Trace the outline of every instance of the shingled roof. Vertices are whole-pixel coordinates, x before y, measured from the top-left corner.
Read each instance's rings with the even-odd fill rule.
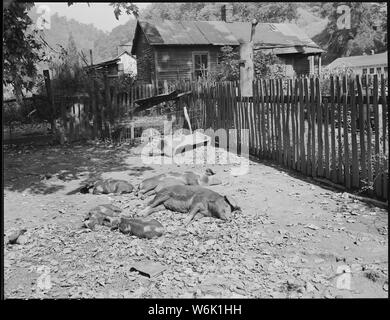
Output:
[[[387,64],[388,62],[388,55],[387,51],[382,53],[370,55],[365,55],[345,57],[339,58],[335,60],[327,66],[327,67],[331,69],[336,67],[346,65],[344,66],[355,67],[360,67],[376,65],[380,65]]]
[[[150,45],[213,45],[222,46],[226,45],[235,46],[249,42],[251,26],[251,22],[237,22],[227,23],[223,21],[181,21],[165,20],[161,21],[143,20],[138,22],[133,41],[132,54],[135,54],[137,39],[139,32],[143,31]],[[256,27],[254,41],[255,47],[275,48],[281,53],[303,52],[307,53],[320,52],[324,51],[305,34],[305,33],[294,24],[280,23],[259,23]]]

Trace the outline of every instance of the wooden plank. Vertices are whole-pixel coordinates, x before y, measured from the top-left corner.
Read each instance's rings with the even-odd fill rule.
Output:
[[[235,131],[233,131],[232,136],[232,138],[234,142],[233,144],[233,148],[235,148],[235,151],[238,152],[238,132],[239,122],[238,118],[239,118],[237,103],[237,99],[236,86],[234,82],[232,83],[231,84],[231,90],[233,104],[232,105],[232,110],[234,117],[234,127]]]
[[[266,157],[267,145],[266,136],[265,119],[265,115],[264,90],[263,88],[264,80],[260,79],[259,81],[258,79],[258,91],[260,102],[260,132],[262,144],[261,153],[261,158],[265,158]]]
[[[236,84],[237,100],[236,98],[237,103],[238,115],[238,123],[237,140],[238,152],[241,152],[241,140],[242,138],[241,131],[243,128],[243,117],[242,110],[241,95],[240,88],[238,84]]]
[[[270,104],[271,114],[271,130],[272,150],[272,159],[275,160],[277,159],[276,152],[276,134],[275,105],[275,91],[274,80],[270,78],[270,98],[271,106]]]
[[[255,80],[254,83],[253,93],[254,93],[253,99],[254,103],[255,117],[255,127],[257,143],[257,150],[256,154],[257,158],[261,158],[262,143],[261,138],[261,110],[260,105],[259,84],[259,80]]]
[[[276,116],[277,144],[277,157],[279,164],[283,164],[282,153],[282,142],[281,117],[281,110],[280,91],[280,87],[279,82],[280,84],[280,79],[276,79],[275,81],[276,91]]]
[[[354,80],[352,77],[350,80],[350,85],[351,107],[351,136],[352,156],[351,179],[351,184],[352,188],[359,188],[359,169],[357,139],[357,129],[356,125],[357,121],[357,114],[355,96],[355,91]]]
[[[253,111],[254,125],[255,145],[255,149],[256,157],[259,157],[261,148],[260,133],[260,121],[259,116],[260,118],[259,108],[259,104],[258,85],[258,81],[253,81]]]
[[[357,92],[359,108],[359,120],[360,142],[359,140],[360,148],[360,167],[361,165],[360,174],[359,187],[363,187],[363,186],[360,181],[365,181],[367,177],[366,155],[365,138],[366,138],[365,133],[365,121],[366,115],[365,108],[363,104],[363,97],[362,86],[361,81],[359,75],[356,75],[356,80]]]
[[[281,79],[279,79],[280,91],[280,102],[281,100],[280,110],[282,117],[282,121],[281,125],[282,129],[281,128],[281,133],[282,143],[281,141],[282,147],[281,154],[283,158],[283,163],[286,167],[287,165],[287,147],[286,140],[287,142],[286,123],[286,105],[284,101],[284,94],[283,83]]]
[[[265,131],[265,137],[267,141],[267,146],[266,150],[267,158],[270,159],[271,149],[271,140],[270,123],[270,119],[269,100],[269,96],[267,84],[267,80],[263,80],[264,89],[263,93],[264,99],[264,117],[266,130]]]
[[[306,173],[309,177],[312,173],[312,166],[313,162],[312,155],[312,129],[313,131],[312,125],[313,127],[312,118],[312,113],[311,102],[312,98],[311,93],[311,87],[309,91],[310,83],[310,81],[307,81],[307,86],[305,86],[305,107],[307,114],[307,119],[306,119],[308,124],[307,127],[308,128],[307,133],[307,173]]]
[[[273,107],[274,115],[274,130],[275,136],[274,134],[275,140],[275,159],[279,164],[279,137],[280,139],[279,132],[279,117],[280,113],[278,112],[279,104],[279,89],[277,83],[277,79],[273,80],[274,100],[274,109]]]
[[[337,158],[336,153],[336,144],[335,123],[335,115],[336,111],[335,104],[335,96],[334,79],[332,75],[330,78],[330,106],[331,110],[330,110],[331,132],[331,178],[334,183],[337,183],[337,166],[336,162]]]
[[[324,170],[325,170],[324,174],[327,179],[330,179],[330,172],[329,168],[330,160],[330,155],[329,134],[329,104],[328,99],[327,97],[324,101],[325,120],[324,123],[324,133],[325,153],[325,159],[324,163],[325,167]]]
[[[244,99],[243,112],[244,110],[244,125],[247,132],[245,135],[245,141],[247,147],[248,145],[248,153],[250,149],[250,135],[249,130],[250,132],[249,119],[249,102],[247,97],[243,97]]]
[[[43,70],[43,73],[45,84],[47,96],[47,100],[50,106],[50,113],[49,111],[50,117],[50,123],[53,133],[56,133],[57,129],[56,128],[56,106],[54,102],[54,96],[52,90],[50,75],[50,74],[49,70]]]
[[[291,168],[291,156],[290,135],[290,111],[291,107],[292,91],[292,79],[288,79],[287,84],[287,93],[286,91],[287,96],[286,111],[285,128],[285,132],[286,142],[285,144],[286,164],[288,168]]]
[[[367,104],[366,108],[367,116],[366,115],[367,122],[367,148],[366,146],[367,152],[367,180],[368,186],[373,186],[373,182],[372,163],[372,137],[371,116],[371,109],[369,104]],[[369,82],[370,79],[366,74],[365,79],[365,84],[364,84],[367,101],[369,101],[368,99],[370,95]],[[372,190],[369,189],[367,193],[372,194]]]
[[[323,157],[323,117],[322,112],[323,114],[322,102],[319,79],[317,76],[315,80],[316,92],[316,104],[317,118],[318,140],[318,171],[317,171],[319,176],[322,177],[324,176]]]
[[[386,154],[387,140],[386,132],[387,130],[387,116],[386,116],[388,112],[387,105],[386,85],[385,81],[384,74],[381,74],[381,90],[382,110],[382,128],[383,132],[382,134],[383,150],[383,154]]]
[[[348,134],[349,136],[348,123],[348,116],[347,118],[348,110],[348,104],[347,99],[348,95],[347,80],[346,76],[343,76],[343,122],[344,154],[344,181],[345,185],[349,190],[351,187],[350,164],[349,143]]]
[[[95,80],[92,76],[91,83],[91,101],[93,117],[93,137],[95,140],[98,136],[98,117],[97,110],[98,104],[97,106],[96,92],[95,87],[96,89]]]
[[[386,90],[386,86],[385,81],[384,74],[381,74],[381,87],[382,109],[382,128],[383,132],[382,136],[383,146],[383,154],[388,156],[389,156],[388,141],[387,133],[388,121],[388,110]],[[383,191],[382,195],[385,200],[388,200],[388,161],[384,160],[384,162],[383,166],[384,172],[382,181],[383,185]]]
[[[315,85],[314,78],[310,77],[310,92],[311,98],[310,102],[311,118],[312,127],[311,134],[311,173],[312,177],[316,177],[317,175],[317,171],[316,150],[316,112],[316,98]]]
[[[298,104],[299,96],[298,89],[300,88],[299,86],[299,82],[296,82],[295,95],[295,101],[294,116],[295,126],[296,156],[296,169],[298,170],[297,163],[301,157],[303,162],[302,165],[304,170],[306,170],[306,158],[305,154],[301,155],[301,148],[305,149],[304,140],[302,141],[303,145],[303,147],[300,147],[300,126],[299,126],[301,114],[301,109],[304,110],[304,103],[301,107],[299,102]],[[303,92],[303,83],[302,85],[302,90]],[[301,78],[299,81],[303,81]],[[302,92],[302,97],[303,97],[303,93]],[[303,133],[304,135],[304,131],[303,129]],[[303,118],[304,120],[304,115]]]
[[[305,98],[306,104],[305,102],[305,107],[307,114],[308,131],[307,132],[307,170],[306,174],[311,176],[312,170],[312,165],[313,161],[312,156],[312,120],[311,99],[311,93],[309,92],[308,85],[309,85],[306,76],[305,78]]]
[[[296,115],[295,110],[298,109],[297,95],[298,85],[298,81],[299,80],[295,79],[296,80],[291,82],[291,86],[294,81],[294,87],[291,87],[291,91],[292,96],[291,101],[291,136],[292,144],[291,149],[292,163],[291,165],[292,169],[296,170],[297,169],[296,164],[298,156],[297,154],[298,152],[298,148],[296,138],[296,131],[298,131],[298,127],[297,129],[295,125],[295,121]]]
[[[337,111],[338,133],[338,183],[342,184],[344,183],[343,174],[343,159],[342,138],[342,114],[341,95],[341,91],[340,80],[338,76],[336,78],[336,85],[337,107]]]
[[[375,175],[374,182],[375,180],[374,188],[375,194],[381,199],[382,193],[382,177],[380,173],[379,175],[380,169],[380,140],[379,116],[378,93],[379,88],[378,85],[378,78],[377,74],[374,75],[373,92],[373,107],[374,115],[375,137],[375,143],[374,147],[375,153],[374,152],[375,160]]]
[[[299,97],[299,103],[300,107],[299,114],[300,118],[299,125],[300,135],[299,140],[300,150],[299,167],[298,167],[300,171],[306,174],[309,174],[310,155],[309,134],[308,137],[307,158],[306,160],[305,149],[305,108],[307,112],[307,120],[308,124],[310,123],[309,110],[309,105],[308,100],[309,102],[308,83],[306,76],[304,79],[300,78]]]

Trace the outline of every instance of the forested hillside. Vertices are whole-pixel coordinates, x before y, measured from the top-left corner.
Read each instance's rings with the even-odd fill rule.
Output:
[[[94,63],[102,61],[114,57],[117,53],[117,46],[132,40],[136,22],[133,18],[126,23],[115,28],[109,33],[103,31],[91,24],[87,24],[81,23],[73,19],[68,19],[55,13],[55,14],[51,16],[51,25],[49,30],[44,30],[44,40],[55,50],[59,50],[59,46],[67,47],[69,36],[72,35],[78,49],[81,50],[89,57],[89,50],[93,48],[93,55]],[[36,12],[36,6],[30,12],[30,16],[35,23],[38,16]]]

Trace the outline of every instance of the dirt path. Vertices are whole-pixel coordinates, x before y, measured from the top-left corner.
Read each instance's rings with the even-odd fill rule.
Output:
[[[212,188],[220,193],[234,196],[243,211],[233,221],[225,222],[210,218],[200,218],[184,229],[184,214],[165,211],[152,215],[166,227],[166,235],[151,240],[139,239],[102,227],[93,232],[78,232],[82,218],[91,207],[110,202],[134,214],[145,203],[131,194],[124,196],[79,194],[74,192],[81,184],[100,176],[127,179],[136,184],[146,177],[169,170],[183,171],[188,170],[203,171],[205,166],[177,165],[144,165],[128,146],[117,147],[90,143],[61,147],[18,148],[5,150],[4,203],[5,235],[21,228],[27,228],[22,244],[5,246],[5,297],[10,298],[53,297],[57,298],[78,297],[246,297],[254,298],[283,297],[387,297],[388,257],[388,216],[386,211],[349,198],[344,194],[326,189],[309,183],[277,168],[260,163],[251,162],[249,174],[237,178],[230,175],[230,165],[209,165],[223,179],[223,184]],[[163,264],[168,268],[157,277],[150,279],[130,270],[132,263],[146,259]],[[46,290],[40,290],[50,274],[50,282]],[[339,274],[343,268],[348,273]]]

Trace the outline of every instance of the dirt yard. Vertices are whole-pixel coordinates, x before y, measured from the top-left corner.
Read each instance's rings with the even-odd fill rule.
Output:
[[[82,219],[91,208],[99,204],[111,203],[120,207],[126,212],[136,214],[145,203],[133,194],[120,196],[83,194],[74,191],[86,182],[101,177],[111,177],[125,179],[137,185],[143,178],[169,170],[181,171],[190,170],[203,172],[205,165],[145,165],[129,146],[117,146],[95,142],[59,147],[50,146],[7,148],[4,152],[4,202],[5,244],[11,232],[24,228],[28,231],[19,239],[20,244],[7,244],[4,249],[5,261],[5,298],[12,298],[137,298],[245,297],[252,298],[335,298],[388,297],[388,212],[350,198],[345,194],[316,185],[296,175],[265,163],[250,162],[249,174],[237,177],[230,175],[231,165],[208,165],[223,181],[222,185],[210,187],[215,191],[233,196],[243,210],[229,223],[210,218],[197,218],[188,228],[184,227],[185,214],[166,211],[152,214],[166,227],[166,232],[162,237],[149,240],[126,235],[102,226],[93,231],[80,228]],[[130,270],[134,262],[154,261],[166,267],[160,275],[150,278]]]

